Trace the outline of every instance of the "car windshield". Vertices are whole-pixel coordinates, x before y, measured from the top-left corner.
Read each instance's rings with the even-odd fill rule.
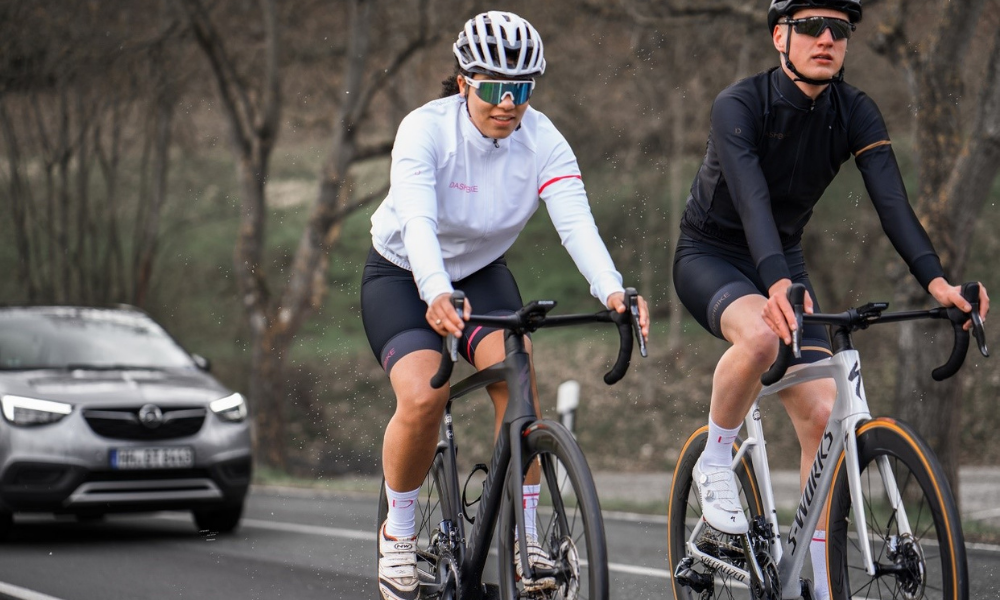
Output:
[[[157,369],[194,367],[193,359],[158,325],[149,317],[141,313],[125,310],[69,307],[0,308],[0,370],[51,369],[107,369],[126,368]]]

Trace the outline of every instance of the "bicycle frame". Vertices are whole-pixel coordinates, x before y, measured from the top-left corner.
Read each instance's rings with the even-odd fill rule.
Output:
[[[980,289],[978,282],[968,282],[961,285],[961,294],[971,305],[971,315],[953,307],[882,314],[889,304],[883,302],[871,303],[836,314],[804,314],[805,287],[794,283],[787,292],[799,326],[793,332],[791,345],[780,347],[777,360],[760,378],[764,385],[745,419],[747,438],[741,445],[731,466],[736,472],[748,458],[753,472],[748,482],[761,488],[745,490],[748,502],[756,504],[763,518],[754,520],[740,542],[750,573],[739,566],[700,551],[696,544],[707,525],[702,517],[685,543],[688,556],[743,583],[769,585],[761,573],[766,569],[776,575],[783,598],[799,598],[802,592],[800,574],[812,535],[830,496],[842,456],[845,477],[863,566],[869,577],[876,577],[879,569],[868,543],[869,529],[863,495],[857,429],[872,419],[862,380],[860,355],[853,345],[851,333],[875,324],[925,319],[948,319],[952,324],[954,344],[948,361],[930,373],[938,382],[953,376],[962,367],[969,345],[970,335],[974,335],[982,356],[989,357],[979,305]],[[761,399],[802,383],[825,378],[833,379],[836,386],[836,397],[794,516],[783,545],[772,485],[760,409]],[[829,325],[834,353],[829,358],[789,369],[791,358],[799,353],[799,332],[804,321]],[[912,528],[888,457],[879,454],[875,459],[880,481],[891,509],[895,526],[901,536],[912,537]],[[767,556],[762,567],[756,559],[762,542],[767,545]]]
[[[522,336],[506,331],[505,336],[506,357],[504,361],[476,373],[452,386],[442,425],[442,438],[437,446],[443,450],[448,480],[440,494],[454,509],[452,513],[457,515],[457,522],[449,525],[456,539],[466,543],[456,543],[455,548],[460,554],[457,558],[461,567],[460,580],[463,586],[478,584],[488,556],[490,544],[500,511],[504,483],[511,465],[521,465],[521,445],[510,440],[521,440],[520,434],[526,425],[537,419],[534,408],[530,372],[530,361]],[[508,387],[509,397],[475,517],[467,537],[459,484],[451,410],[451,401],[492,384],[506,381]],[[507,480],[515,507],[523,504],[522,489],[517,478]],[[526,539],[523,511],[514,511],[520,539]],[[528,574],[527,553],[522,553],[522,571]]]
[[[788,373],[782,380],[761,390],[745,420],[748,435],[734,458],[734,469],[745,456],[749,457],[757,479],[764,514],[775,535],[770,541],[770,554],[777,565],[783,598],[800,598],[799,579],[812,536],[832,486],[834,471],[832,464],[844,451],[849,484],[859,539],[867,539],[867,524],[864,518],[857,444],[855,429],[862,422],[872,418],[862,382],[859,352],[852,348],[842,350],[831,357],[806,365]],[[834,378],[837,390],[837,397],[784,545],[781,536],[771,478],[759,405],[761,399],[798,384],[824,378]],[[689,551],[703,560],[714,560],[697,550],[693,542],[699,537],[705,524],[702,520],[696,527],[688,543]],[[894,479],[883,476],[884,483],[892,496],[892,502],[902,508]],[[873,576],[875,567],[868,544],[861,544],[867,571]],[[910,532],[904,513],[900,510],[900,531]],[[750,573],[730,573],[744,581],[749,581]]]

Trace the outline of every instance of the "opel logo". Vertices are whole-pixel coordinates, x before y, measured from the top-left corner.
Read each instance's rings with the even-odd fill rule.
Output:
[[[163,422],[163,414],[160,408],[152,404],[147,404],[140,409],[138,414],[140,422],[146,427],[150,429],[154,429],[160,426]]]

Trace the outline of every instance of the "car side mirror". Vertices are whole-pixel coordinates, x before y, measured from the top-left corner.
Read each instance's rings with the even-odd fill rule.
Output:
[[[203,356],[196,354],[191,354],[192,357],[196,366],[201,370],[207,372],[211,372],[211,364],[209,360]]]

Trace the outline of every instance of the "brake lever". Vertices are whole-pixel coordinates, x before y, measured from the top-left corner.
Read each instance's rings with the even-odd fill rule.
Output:
[[[635,336],[639,343],[640,355],[645,358],[647,354],[646,340],[639,325],[640,317],[638,302],[638,295],[635,289],[629,288],[625,291],[629,299],[629,308],[631,315],[632,326]]]
[[[447,339],[448,351],[452,362],[457,362],[459,357],[459,339],[452,334],[448,334]],[[464,319],[464,310],[465,298],[464,293],[460,291],[456,291],[452,296],[451,301],[460,318]]]
[[[989,357],[989,354],[986,342],[984,325],[979,310],[979,304],[978,301],[972,304],[971,319],[973,324],[972,331],[974,338],[976,339],[979,350],[983,357]]]
[[[801,284],[794,284],[788,290],[788,296],[794,312],[797,326],[795,330],[791,332],[792,343],[791,347],[793,355],[796,359],[801,358],[801,333],[803,326],[803,322],[805,287]]]

